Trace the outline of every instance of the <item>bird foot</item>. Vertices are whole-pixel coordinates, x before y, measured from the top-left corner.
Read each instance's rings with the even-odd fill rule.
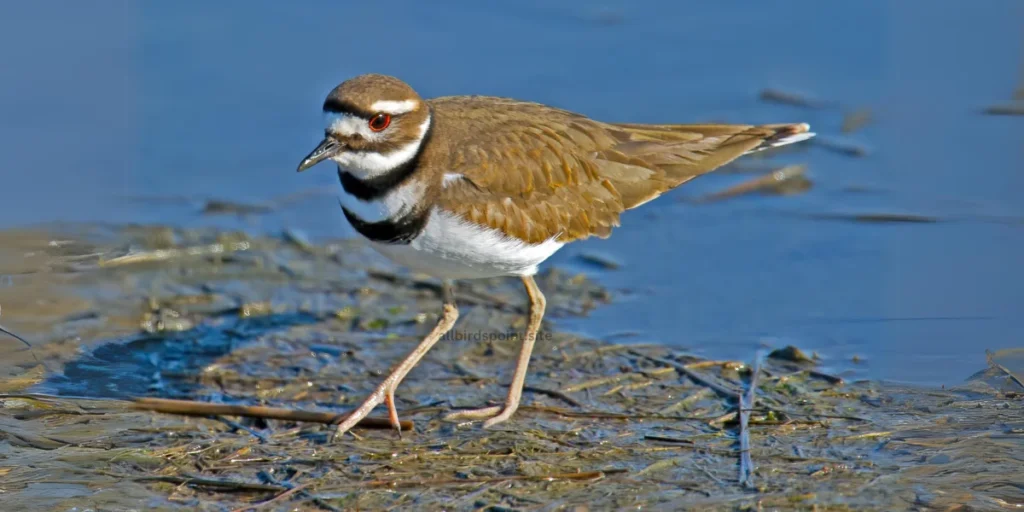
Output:
[[[477,409],[453,412],[444,417],[445,420],[454,421],[473,421],[486,420],[482,427],[486,429],[508,420],[512,416],[516,409],[505,406],[493,406]]]
[[[391,425],[395,430],[399,438],[401,438],[401,425],[395,405],[394,390],[381,385],[371,395],[367,397],[361,405],[354,410],[339,423],[336,426],[332,441],[337,441],[347,432],[370,414],[376,406],[382,403],[386,403],[388,410],[388,414]]]

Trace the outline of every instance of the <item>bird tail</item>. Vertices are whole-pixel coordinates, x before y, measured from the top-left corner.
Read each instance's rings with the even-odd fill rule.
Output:
[[[789,124],[767,125],[759,127],[774,130],[774,133],[763,139],[759,145],[743,153],[748,154],[771,148],[795,143],[810,139],[816,135],[815,133],[810,131],[810,125],[807,123],[799,123],[795,124]]]
[[[806,122],[793,124],[745,125],[712,124],[702,125],[611,124],[612,132],[619,142],[599,154],[602,173],[620,193],[626,210],[650,201],[665,191],[676,187],[698,176],[711,172],[743,155],[808,139],[814,136]]]

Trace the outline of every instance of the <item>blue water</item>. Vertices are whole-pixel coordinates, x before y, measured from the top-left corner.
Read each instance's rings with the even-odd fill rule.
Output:
[[[852,158],[815,147],[779,161],[808,163],[815,188],[797,197],[753,197],[699,206],[681,200],[726,187],[745,178],[734,175],[708,176],[625,216],[613,238],[573,244],[554,257],[553,264],[583,269],[576,257],[582,250],[603,252],[625,263],[619,271],[595,272],[595,277],[621,293],[616,303],[566,327],[602,337],[635,330],[633,339],[670,343],[710,356],[749,359],[758,346],[792,343],[818,352],[836,369],[854,368],[855,375],[933,385],[957,383],[984,365],[984,350],[1024,345],[1024,282],[1020,269],[1024,256],[1024,118],[980,116],[981,107],[1007,99],[1024,78],[1023,3],[1013,0],[968,3],[951,1],[765,2],[718,1],[696,4],[664,0],[592,2],[301,2],[77,2],[68,0],[0,4],[0,192],[0,228],[56,221],[238,225],[234,219],[203,217],[197,212],[204,197],[256,203],[310,190],[327,191],[242,225],[254,231],[298,227],[315,236],[351,236],[330,193],[336,179],[331,172],[294,173],[295,164],[319,139],[321,98],[337,82],[367,71],[398,75],[426,96],[468,93],[502,95],[545,102],[605,120],[643,122],[810,122],[819,133],[837,134],[843,108],[870,107],[877,121],[851,137],[872,149],[868,158]],[[806,218],[805,213],[909,212],[951,219],[935,224],[868,224]],[[806,92],[841,103],[840,109],[809,110],[760,102],[756,94],[766,86]]]

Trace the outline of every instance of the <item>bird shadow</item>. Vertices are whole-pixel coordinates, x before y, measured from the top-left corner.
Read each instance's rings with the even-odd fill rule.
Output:
[[[155,334],[141,333],[123,339],[107,342],[69,362],[64,365],[63,372],[52,374],[34,387],[36,391],[58,395],[97,398],[125,398],[146,396],[179,398],[193,396],[201,385],[200,377],[202,369],[234,350],[245,346],[261,336],[298,326],[319,323],[324,319],[311,313],[288,312],[255,317],[231,316],[213,324],[205,324],[181,331]]]

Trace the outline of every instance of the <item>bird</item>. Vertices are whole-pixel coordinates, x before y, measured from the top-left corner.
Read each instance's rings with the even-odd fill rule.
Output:
[[[326,121],[323,140],[297,165],[299,173],[327,160],[335,162],[341,186],[339,201],[344,218],[376,250],[398,264],[441,280],[443,305],[436,325],[357,408],[336,423],[335,440],[384,403],[392,426],[402,435],[395,400],[396,388],[427,352],[454,327],[459,315],[452,290],[456,280],[517,276],[523,283],[529,303],[527,324],[504,405],[454,412],[445,418],[458,421],[481,421],[485,429],[509,420],[519,406],[530,359],[547,303],[534,278],[538,266],[566,244],[592,237],[608,238],[623,212],[640,206],[677,187],[749,153],[806,140],[814,135],[806,123],[754,125],[744,124],[650,124],[601,122],[577,113],[539,103],[500,97],[472,95],[423,98],[409,85],[394,76],[365,74],[346,80],[329,92],[321,107]]]

